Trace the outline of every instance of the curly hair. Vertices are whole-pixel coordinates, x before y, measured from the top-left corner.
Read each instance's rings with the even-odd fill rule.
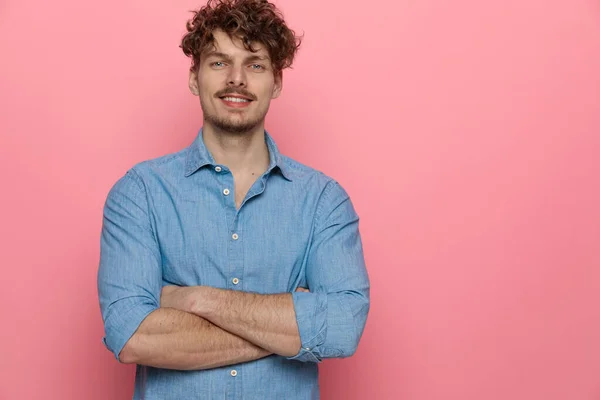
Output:
[[[213,32],[219,28],[230,36],[240,38],[246,50],[253,52],[258,51],[252,46],[253,42],[261,43],[269,53],[275,74],[280,74],[284,68],[291,67],[295,55],[301,43],[301,37],[297,36],[285,23],[282,13],[271,3],[267,0],[208,0],[208,4],[197,11],[193,11],[194,15],[187,23],[187,32],[182,39],[181,47],[185,55],[192,58],[191,70],[197,70],[201,54],[214,44]]]

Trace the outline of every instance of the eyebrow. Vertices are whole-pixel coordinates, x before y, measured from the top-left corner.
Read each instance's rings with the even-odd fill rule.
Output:
[[[215,51],[211,51],[204,56],[207,58],[213,57],[217,58],[221,58],[227,61],[231,62],[232,60],[231,56],[227,54],[221,52]],[[271,59],[267,56],[252,55],[245,58],[244,62],[261,61],[267,61]]]
[[[257,61],[268,61],[271,59],[267,56],[252,55],[252,56],[247,57],[245,60],[246,62]]]

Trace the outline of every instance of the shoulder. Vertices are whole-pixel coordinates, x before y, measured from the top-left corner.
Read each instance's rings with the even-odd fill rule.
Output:
[[[117,192],[125,192],[130,193],[135,192],[144,193],[148,190],[148,186],[153,184],[158,181],[171,180],[176,177],[184,175],[185,168],[188,150],[188,147],[177,152],[168,154],[162,156],[141,161],[135,164],[126,171],[116,182],[111,189],[110,193]]]
[[[130,174],[135,174],[139,179],[144,180],[154,175],[184,175],[186,163],[189,147],[176,152],[168,154],[158,157],[142,161],[134,165],[128,172]]]
[[[348,199],[349,195],[339,182],[333,177],[319,170],[304,164],[285,155],[281,155],[281,159],[293,180],[303,186],[308,190],[318,193],[320,198],[320,203],[333,201],[334,202]]]
[[[300,162],[285,155],[281,155],[281,160],[288,173],[289,173],[293,180],[305,184],[310,183],[325,188],[328,184],[337,183],[335,179],[321,171]]]

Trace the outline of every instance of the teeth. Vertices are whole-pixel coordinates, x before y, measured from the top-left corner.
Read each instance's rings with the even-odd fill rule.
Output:
[[[240,98],[230,97],[225,97],[224,99],[225,101],[234,102],[247,102],[250,100]]]

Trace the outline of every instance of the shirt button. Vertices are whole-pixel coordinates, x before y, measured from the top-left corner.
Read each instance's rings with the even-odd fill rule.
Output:
[[[228,189],[224,189],[223,192],[224,195],[227,196],[230,194],[230,190]]]
[[[236,285],[239,283],[239,279],[237,278],[233,278],[232,281],[233,284]]]
[[[232,235],[232,239],[234,240],[238,240],[239,236],[237,233],[235,233]]]
[[[238,376],[237,375],[237,371],[235,370],[231,370],[231,371],[230,373],[232,377]]]
[[[215,167],[215,169],[216,172],[221,172],[222,170],[223,169],[219,166]]]

